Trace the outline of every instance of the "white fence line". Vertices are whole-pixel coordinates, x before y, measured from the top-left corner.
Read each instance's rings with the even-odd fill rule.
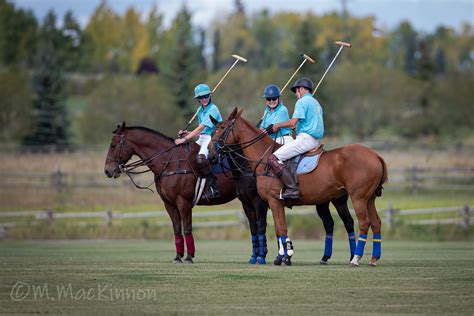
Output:
[[[103,219],[106,224],[110,225],[113,220],[156,218],[168,217],[167,211],[154,211],[131,213],[120,213],[109,210],[94,212],[74,212],[66,213],[47,210],[45,211],[29,211],[7,212],[0,212],[0,218],[23,217],[33,216],[36,221],[20,223],[34,225],[42,221],[52,222],[58,219]],[[400,210],[396,209],[389,205],[388,210],[378,212],[385,215],[383,221],[390,226],[395,224],[397,220],[399,220],[406,216],[447,213],[451,213],[451,217],[447,218],[433,219],[412,219],[404,220],[405,223],[420,225],[449,224],[457,224],[467,228],[474,223],[474,215],[469,206],[419,209]],[[242,210],[218,210],[198,212],[192,213],[194,218],[237,217],[238,220],[233,219],[218,221],[213,221],[197,222],[193,223],[193,227],[225,227],[241,225],[246,225],[247,220]],[[293,210],[286,209],[286,215],[291,216],[316,216],[316,212],[315,208],[301,208]],[[19,222],[5,222],[0,224],[1,229],[18,226]],[[170,224],[160,222],[156,224],[162,226],[166,226]],[[354,215],[354,210],[350,209],[350,213]],[[268,216],[271,216],[271,212],[268,212]]]

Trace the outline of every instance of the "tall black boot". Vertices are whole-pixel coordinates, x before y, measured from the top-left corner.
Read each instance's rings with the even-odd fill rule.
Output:
[[[201,198],[209,200],[209,199],[218,198],[220,197],[220,192],[218,188],[216,179],[215,174],[211,173],[206,176],[207,189]]]
[[[209,199],[216,198],[220,197],[220,192],[219,192],[215,175],[212,172],[212,168],[210,163],[206,156],[202,154],[199,154],[196,161],[198,165],[198,171],[201,177],[206,178],[207,189],[200,198]]]
[[[288,170],[288,169],[284,168],[280,178],[284,184],[286,188],[282,194],[282,198],[285,199],[298,199],[300,198],[299,193],[298,185],[297,185],[293,176]]]
[[[272,154],[269,157],[267,162],[274,172],[275,172],[276,176],[280,178],[286,188],[281,196],[277,196],[277,198],[282,199],[300,199],[298,187],[296,183],[294,178],[285,166],[284,164],[280,163],[276,156]]]

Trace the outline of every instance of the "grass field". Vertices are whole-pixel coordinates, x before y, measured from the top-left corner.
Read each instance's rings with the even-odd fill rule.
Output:
[[[131,313],[256,314],[345,314],[349,313],[366,314],[392,313],[399,314],[451,314],[456,313],[471,314],[474,309],[474,244],[470,242],[433,243],[384,241],[383,257],[376,269],[366,265],[371,247],[369,243],[361,268],[351,268],[347,265],[348,251],[346,242],[336,241],[332,263],[326,267],[316,264],[322,253],[323,242],[319,241],[295,241],[295,254],[293,267],[253,266],[246,263],[249,253],[249,243],[241,241],[205,241],[197,240],[197,255],[194,265],[177,265],[170,263],[175,251],[172,241],[52,241],[8,241],[0,242],[0,313],[64,313],[127,314]],[[271,242],[269,258],[274,258],[276,249]]]

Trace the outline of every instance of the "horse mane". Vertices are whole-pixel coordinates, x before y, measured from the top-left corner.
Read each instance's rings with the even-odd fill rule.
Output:
[[[141,126],[129,126],[131,127],[126,127],[127,130],[139,130],[151,133],[156,135],[169,141],[174,142],[174,138],[172,138],[160,132],[153,129]]]

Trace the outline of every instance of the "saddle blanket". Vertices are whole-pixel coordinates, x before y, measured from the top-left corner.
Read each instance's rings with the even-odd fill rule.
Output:
[[[319,160],[321,155],[321,152],[320,154],[313,156],[304,156],[301,160],[300,156],[295,157],[299,159],[299,163],[297,160],[298,165],[297,166],[296,172],[298,175],[303,174],[309,173],[315,169],[318,165]]]

